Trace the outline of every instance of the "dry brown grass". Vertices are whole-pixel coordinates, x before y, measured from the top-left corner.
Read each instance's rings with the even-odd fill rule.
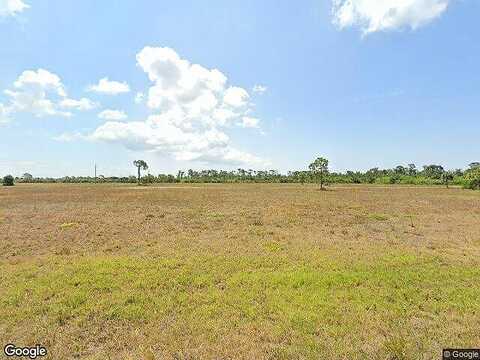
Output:
[[[453,188],[427,187],[335,186],[320,192],[315,186],[262,184],[222,185],[188,185],[137,187],[125,185],[54,185],[24,185],[0,189],[0,343],[11,341],[19,345],[41,343],[47,346],[54,359],[84,358],[89,359],[233,358],[252,359],[317,358],[328,355],[333,359],[438,359],[442,347],[456,346],[475,347],[480,343],[478,328],[480,321],[480,193]]]

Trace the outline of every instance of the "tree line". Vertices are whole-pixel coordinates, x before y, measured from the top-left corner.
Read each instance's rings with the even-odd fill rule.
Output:
[[[16,178],[9,175],[4,178],[4,185],[13,185],[14,182],[23,183],[135,183],[143,184],[158,183],[302,183],[319,183],[321,188],[328,184],[399,184],[422,185],[460,185],[466,188],[480,189],[480,162],[471,162],[466,170],[459,169],[449,170],[440,165],[434,164],[426,165],[418,169],[415,164],[400,165],[390,169],[373,168],[366,171],[331,172],[328,167],[329,163],[327,159],[319,157],[310,164],[308,170],[290,171],[284,175],[276,170],[256,170],[239,168],[235,170],[214,170],[216,169],[178,171],[176,175],[170,174],[141,174],[141,170],[146,171],[149,165],[143,160],[135,160],[133,164],[137,169],[137,176],[119,177],[113,176],[107,177],[100,175],[96,177],[84,176],[67,176],[59,178],[53,178],[35,177],[28,173]]]

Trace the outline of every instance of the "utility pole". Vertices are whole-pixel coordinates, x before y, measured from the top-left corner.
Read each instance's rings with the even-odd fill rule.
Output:
[[[96,184],[97,180],[97,166],[95,161],[94,166],[94,181]]]

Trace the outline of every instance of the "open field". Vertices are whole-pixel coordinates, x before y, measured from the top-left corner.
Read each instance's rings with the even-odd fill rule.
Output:
[[[133,187],[129,185],[53,185],[24,185],[0,189],[0,343],[13,342],[18,345],[42,344],[47,347],[52,359],[315,359],[326,356],[330,359],[439,359],[443,347],[478,347],[480,342],[480,192],[436,187],[365,186],[331,187],[329,191],[320,191],[314,186],[269,184],[207,185]]]

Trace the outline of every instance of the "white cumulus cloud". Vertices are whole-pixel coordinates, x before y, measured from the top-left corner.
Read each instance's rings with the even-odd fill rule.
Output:
[[[14,83],[14,87],[18,89],[33,88],[40,88],[44,90],[50,90],[63,97],[66,96],[64,86],[61,81],[60,77],[55,74],[43,69],[38,69],[37,71],[29,70],[24,71],[18,78]]]
[[[250,117],[246,116],[242,118],[241,126],[245,128],[258,128],[259,126],[259,119],[252,117]]]
[[[181,58],[173,49],[158,47],[146,47],[137,54],[137,64],[148,76],[152,83],[145,96],[147,105],[154,113],[144,121],[126,122],[110,121],[100,126],[90,135],[90,139],[122,143],[130,149],[157,152],[172,155],[176,160],[199,161],[212,163],[264,165],[264,161],[256,156],[236,149],[232,146],[230,137],[226,133],[224,129],[233,126],[243,127],[245,115],[251,111],[248,93],[244,88],[227,85],[227,77],[217,69],[209,69]],[[256,126],[260,121],[256,120]]]
[[[263,160],[251,154],[230,147],[230,140],[227,134],[215,128],[208,129],[202,132],[193,132],[185,131],[166,120],[160,115],[152,115],[144,122],[107,122],[95,130],[89,139],[123,143],[127,147],[133,150],[143,150],[171,154],[176,160],[191,161],[199,161],[235,165],[247,164],[258,165],[264,165]]]
[[[333,9],[334,23],[341,29],[348,27],[356,26],[360,28],[365,35],[374,32],[410,28],[414,30],[429,23],[440,16],[447,8],[449,4],[449,0],[333,0]]]
[[[242,107],[246,105],[249,99],[249,95],[245,89],[238,87],[231,87],[227,89],[223,98],[224,103],[234,108],[238,108]]]
[[[257,84],[258,85],[254,85],[252,89],[253,92],[256,93],[260,94],[260,95],[266,92],[268,88],[266,86]]]
[[[20,13],[29,8],[29,5],[24,2],[25,1],[19,0],[0,0],[0,17],[14,16]]]
[[[91,110],[99,106],[98,105],[98,104],[89,99],[85,98],[82,98],[78,100],[68,98],[64,98],[66,99],[61,100],[59,104],[62,108],[66,108],[80,110],[82,111]]]
[[[139,104],[143,102],[145,96],[144,93],[140,92],[137,92],[135,96],[134,101],[137,104]]]
[[[69,112],[59,111],[55,98],[62,98],[66,97],[65,89],[59,77],[55,74],[43,69],[38,69],[37,71],[31,70],[27,70],[22,73],[14,83],[14,90],[5,90],[4,93],[10,97],[10,108],[12,112],[29,112],[33,114],[37,117],[50,116],[56,115],[59,116],[69,117],[73,114]]]
[[[8,97],[9,103],[3,106],[2,112],[11,115],[20,112],[25,112],[30,113],[37,117],[53,116],[70,117],[73,115],[72,110],[82,111],[91,110],[99,105],[89,99],[83,98],[76,100],[68,97],[63,83],[60,77],[54,73],[44,69],[38,69],[36,70],[27,70],[23,71],[14,83],[11,89],[4,90],[4,94]]]
[[[124,120],[128,117],[127,116],[125,112],[120,110],[116,110],[106,109],[98,114],[98,117],[102,119],[113,120]]]
[[[98,84],[94,85],[87,86],[87,91],[95,92],[105,94],[112,95],[116,95],[122,93],[126,93],[130,91],[129,85],[125,82],[111,81],[106,77],[99,80]]]
[[[78,140],[88,140],[88,137],[79,132],[74,132],[72,133],[65,133],[58,135],[60,136],[53,137],[53,141],[54,140],[61,142],[70,142]]]

